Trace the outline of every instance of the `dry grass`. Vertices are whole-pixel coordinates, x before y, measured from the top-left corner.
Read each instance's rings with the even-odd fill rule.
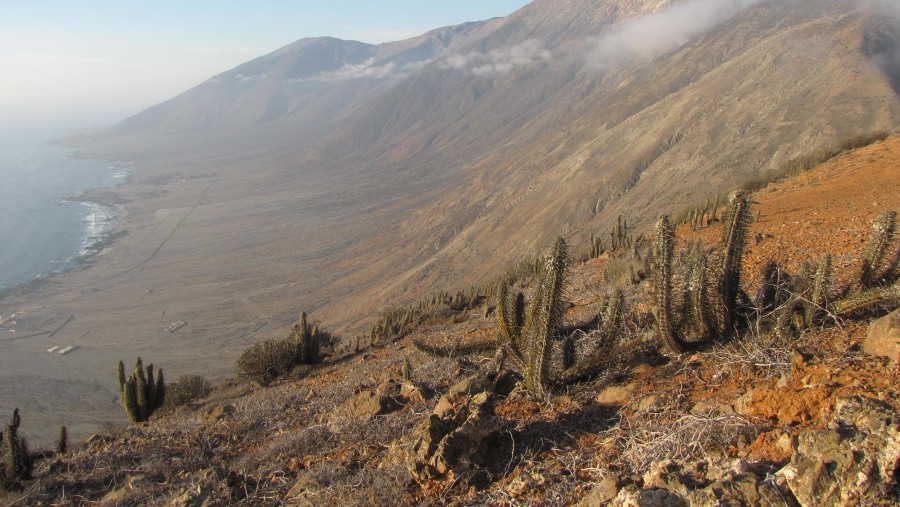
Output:
[[[679,462],[687,462],[700,458],[713,451],[720,453],[723,448],[743,437],[751,440],[758,431],[758,423],[752,419],[735,414],[720,415],[704,414],[686,414],[678,416],[664,412],[646,412],[642,416],[621,422],[612,432],[616,437],[621,447],[621,461],[631,470],[637,473],[641,473],[647,470],[651,463],[664,459],[669,459]]]

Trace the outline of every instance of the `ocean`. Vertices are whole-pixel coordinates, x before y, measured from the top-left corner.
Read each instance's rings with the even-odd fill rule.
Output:
[[[113,209],[95,204],[74,201],[70,199],[85,190],[114,186],[124,182],[130,174],[125,164],[118,164],[107,161],[72,158],[73,150],[47,144],[48,136],[31,135],[13,136],[7,135],[0,138],[0,290],[73,267],[80,257],[93,253],[99,242],[103,241],[115,226],[115,214]]]

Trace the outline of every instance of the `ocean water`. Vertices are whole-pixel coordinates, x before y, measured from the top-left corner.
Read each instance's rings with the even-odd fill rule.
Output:
[[[36,135],[14,137],[6,135],[0,138],[0,290],[73,267],[79,258],[94,252],[115,226],[114,209],[91,203],[77,202],[70,199],[84,190],[114,186],[125,181],[129,175],[126,165],[107,161],[72,158],[73,150],[47,144],[48,137]]]

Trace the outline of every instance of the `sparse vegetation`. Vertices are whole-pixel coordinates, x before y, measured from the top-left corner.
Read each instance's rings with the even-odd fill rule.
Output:
[[[271,339],[255,345],[245,350],[237,360],[238,377],[258,384],[264,387],[269,385],[277,379],[292,372],[296,366],[316,364],[321,361],[323,347],[332,345],[332,338],[330,334],[320,329],[317,324],[307,322],[306,314],[302,311],[298,324],[294,326],[289,336],[284,339]]]
[[[2,434],[2,454],[3,462],[0,471],[0,487],[7,490],[18,488],[19,481],[31,479],[33,462],[25,438],[18,435],[21,419],[18,408],[16,408],[9,423]]]
[[[135,423],[146,422],[154,412],[164,404],[166,396],[166,388],[162,369],[160,369],[154,379],[154,368],[152,364],[147,365],[145,369],[139,356],[136,361],[134,372],[126,378],[124,371],[124,364],[121,360],[118,365],[118,377],[122,404],[130,420]]]
[[[809,153],[793,158],[782,164],[776,169],[765,173],[758,177],[749,179],[742,184],[741,189],[750,192],[761,189],[770,183],[780,181],[807,171],[842,154],[884,140],[891,134],[882,130],[847,138],[831,147],[819,149]]]
[[[296,363],[296,344],[290,340],[280,339],[270,339],[252,346],[244,351],[237,360],[238,377],[243,379],[254,382],[263,387],[270,385],[274,380],[288,373]]]
[[[183,375],[175,382],[168,384],[166,388],[166,398],[164,408],[172,409],[201,399],[209,395],[212,390],[210,382],[201,375]]]

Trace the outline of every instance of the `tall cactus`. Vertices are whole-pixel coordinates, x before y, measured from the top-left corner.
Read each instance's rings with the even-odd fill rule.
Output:
[[[5,457],[6,474],[13,480],[20,480],[29,479],[31,475],[32,465],[31,457],[25,439],[18,436],[18,431],[21,421],[18,408],[14,409],[12,418],[3,435],[3,453]]]
[[[520,292],[513,303],[509,299],[509,286],[502,282],[497,294],[498,345],[507,352],[504,357],[509,359],[522,369],[526,388],[537,397],[542,397],[546,394],[549,381],[551,345],[562,323],[564,312],[563,296],[565,271],[568,263],[568,248],[564,239],[558,237],[550,254],[546,259],[540,272],[539,283],[527,312],[523,312],[524,306],[524,297]]]
[[[812,290],[805,312],[805,325],[809,327],[813,326],[826,307],[828,291],[831,282],[832,258],[830,254],[826,253],[820,257],[814,277]]]
[[[562,238],[558,238],[551,254],[546,261],[538,290],[529,315],[530,327],[526,322],[524,359],[525,365],[524,377],[526,386],[538,397],[544,397],[549,375],[551,343],[562,323],[564,315],[564,303],[562,298],[564,289],[564,278],[568,260],[567,244]]]
[[[862,291],[873,287],[879,283],[880,279],[890,272],[894,266],[889,266],[885,273],[881,274],[881,266],[888,252],[896,231],[896,211],[883,212],[874,223],[869,243],[869,249],[860,269],[859,279],[855,287],[855,292]]]
[[[138,356],[134,372],[126,378],[124,374],[124,364],[120,361],[118,367],[121,398],[125,411],[131,421],[136,423],[147,421],[155,410],[161,407],[165,400],[165,385],[161,368],[154,379],[154,369],[152,363],[144,369],[142,359]]]
[[[733,326],[734,318],[736,313],[738,296],[740,289],[740,281],[743,253],[746,243],[747,232],[752,219],[749,194],[742,191],[737,191],[732,195],[730,205],[723,219],[724,225],[722,247],[722,262],[720,284],[720,292],[724,309],[723,327],[725,332],[730,331]]]
[[[301,312],[299,322],[294,328],[292,332],[291,337],[295,344],[297,349],[297,364],[317,364],[321,359],[321,349],[322,335],[317,325],[309,323],[305,312]]]
[[[655,312],[658,336],[663,344],[671,353],[683,353],[684,345],[681,339],[677,334],[673,318],[672,273],[672,262],[674,254],[674,228],[668,216],[664,214],[657,223],[656,255],[655,302]]]

